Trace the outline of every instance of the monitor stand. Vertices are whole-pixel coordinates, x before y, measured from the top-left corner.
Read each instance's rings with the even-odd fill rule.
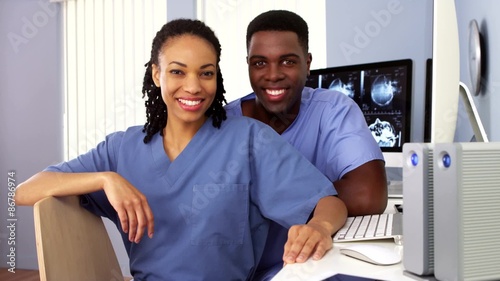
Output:
[[[476,108],[470,92],[467,86],[462,82],[460,82],[459,85],[460,96],[462,99],[466,110],[468,114],[469,120],[473,130],[476,142],[489,142],[487,135],[480,118]]]

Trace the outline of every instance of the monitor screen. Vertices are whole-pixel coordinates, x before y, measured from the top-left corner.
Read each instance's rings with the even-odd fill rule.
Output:
[[[412,70],[412,59],[398,60],[345,66],[311,70],[305,86],[315,88],[324,88],[338,91],[353,99],[358,104],[375,139],[383,152],[402,152],[402,147],[405,142],[410,142]]]

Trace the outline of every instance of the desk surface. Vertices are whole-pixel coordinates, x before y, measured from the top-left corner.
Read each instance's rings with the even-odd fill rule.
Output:
[[[305,280],[309,281],[325,279],[339,273],[344,274],[383,280],[410,280],[414,281],[416,280],[404,274],[404,268],[402,262],[394,265],[386,266],[375,265],[362,261],[340,254],[340,249],[349,245],[363,243],[381,245],[399,253],[403,258],[403,246],[396,245],[393,240],[373,240],[371,241],[335,243],[332,249],[319,261],[309,260],[307,262],[299,264],[291,264],[284,267],[273,279],[273,281],[296,281]],[[385,212],[388,213],[395,212],[394,205],[402,202],[402,199],[389,199],[388,206]]]

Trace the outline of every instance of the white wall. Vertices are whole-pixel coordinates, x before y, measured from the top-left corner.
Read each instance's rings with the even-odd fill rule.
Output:
[[[328,66],[336,66],[371,62],[407,58],[413,59],[414,65],[414,82],[413,89],[414,95],[412,113],[416,115],[412,121],[412,141],[422,141],[424,126],[425,60],[432,57],[432,10],[433,0],[418,1],[408,0],[358,0],[354,2],[349,0],[333,0],[327,2],[327,34]],[[500,20],[494,13],[500,6],[500,2],[492,0],[485,1],[455,0],[459,32],[460,52],[460,79],[470,87],[470,77],[468,67],[468,28],[470,20],[476,19],[485,38],[487,63],[488,67],[486,74],[483,78],[483,90],[480,96],[474,98],[477,107],[490,141],[500,141],[500,128],[495,120],[500,120],[500,113],[493,111],[493,105],[500,103],[500,68],[495,62],[500,61],[499,55],[493,51],[500,47]],[[455,138],[457,142],[469,141],[473,135],[471,124],[460,100]],[[356,16],[345,12],[356,9]],[[367,28],[371,33],[366,32]]]
[[[7,189],[7,171],[16,171],[16,183],[21,182],[51,164],[59,162],[63,159],[63,129],[62,116],[63,112],[61,30],[61,15],[57,4],[49,4],[47,0],[1,0],[0,5],[0,171],[0,238],[0,267],[12,267],[7,264],[10,247],[15,246],[15,268],[37,268],[32,207],[16,207],[15,231],[8,230]],[[15,237],[15,245],[7,245],[10,237]]]
[[[413,96],[411,134],[412,141],[423,141],[424,127],[424,116],[426,60],[432,57],[432,0],[419,1],[405,0],[359,0],[355,2],[348,0],[327,1],[327,9],[329,17],[327,17],[328,51],[328,66],[337,66],[403,59],[413,59]],[[356,16],[345,11],[356,11]]]
[[[500,112],[495,108],[500,102],[500,63],[500,54],[496,51],[500,49],[500,19],[497,12],[500,10],[500,1],[490,0],[475,1],[471,0],[456,0],[460,46],[460,55],[461,65],[460,74],[461,80],[470,87],[471,86],[468,61],[468,47],[469,25],[470,21],[474,19],[478,22],[480,30],[484,38],[485,46],[485,53],[487,69],[482,81],[482,91],[479,96],[473,98],[490,141],[500,141],[500,128],[499,124],[500,116]],[[464,118],[459,121],[457,131],[461,139],[465,139],[470,138],[472,131],[464,113]]]

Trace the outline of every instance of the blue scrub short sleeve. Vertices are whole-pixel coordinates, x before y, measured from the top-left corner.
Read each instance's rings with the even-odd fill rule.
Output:
[[[320,198],[330,195],[337,195],[331,182],[327,178],[293,147],[268,126],[262,124],[256,127],[251,143],[252,153],[251,157],[253,173],[253,188],[252,192],[257,201],[263,215],[287,228],[293,225],[306,223]]]

